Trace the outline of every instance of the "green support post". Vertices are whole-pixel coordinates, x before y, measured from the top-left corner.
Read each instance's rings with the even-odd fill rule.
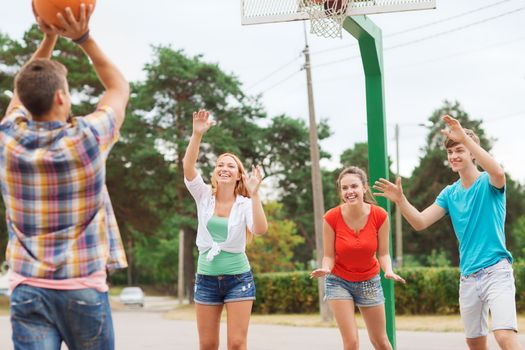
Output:
[[[365,16],[346,17],[342,27],[358,40],[365,74],[367,115],[369,174],[371,183],[381,177],[388,179],[388,162],[384,97],[383,72],[383,58],[382,35],[380,28]],[[387,335],[394,350],[396,350],[394,285],[393,281],[385,279],[382,275],[382,284],[386,300],[385,306]],[[378,204],[390,214],[390,202],[378,196]],[[392,254],[392,236],[390,232],[390,254]]]

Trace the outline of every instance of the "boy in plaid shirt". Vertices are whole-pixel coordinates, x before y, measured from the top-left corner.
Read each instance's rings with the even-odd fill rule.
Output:
[[[106,269],[125,268],[127,264],[120,235],[105,182],[105,163],[110,150],[118,138],[129,96],[129,85],[118,69],[104,54],[90,35],[88,25],[94,7],[81,5],[81,16],[77,21],[69,8],[64,16],[58,15],[62,29],[51,27],[36,18],[44,35],[43,41],[28,63],[22,67],[15,80],[15,91],[4,118],[0,124],[0,175],[9,239],[6,255],[11,271],[11,319],[15,349],[58,349],[63,341],[71,349],[114,349],[113,327],[107,292]],[[71,39],[80,46],[90,59],[105,90],[94,113],[83,117],[70,117],[71,105],[66,68],[58,62],[50,60],[58,35]]]

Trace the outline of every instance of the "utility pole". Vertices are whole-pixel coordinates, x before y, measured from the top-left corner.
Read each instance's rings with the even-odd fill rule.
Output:
[[[403,266],[403,253],[402,230],[402,225],[401,212],[398,204],[396,206],[395,216],[396,220],[396,224],[395,228],[396,232],[396,265],[398,268]],[[399,135],[399,124],[396,124],[395,127],[396,153],[396,172],[397,177],[400,177],[400,168]]]
[[[324,203],[320,165],[320,159],[317,132],[317,126],[315,113],[314,100],[312,81],[310,57],[308,42],[307,37],[306,26],[304,23],[305,47],[303,52],[305,56],[305,63],[304,68],[306,72],[307,84],[309,115],[309,136],[310,146],[311,168],[312,187],[315,231],[317,259],[317,264],[319,267],[322,265],[323,247],[322,231],[323,225]],[[320,312],[322,321],[327,322],[332,320],[332,315],[328,306],[324,301],[324,284],[320,279],[318,285]]]
[[[179,304],[183,304],[184,300],[184,292],[185,288],[184,283],[184,230],[180,228],[179,235],[179,245],[178,268],[178,296]]]

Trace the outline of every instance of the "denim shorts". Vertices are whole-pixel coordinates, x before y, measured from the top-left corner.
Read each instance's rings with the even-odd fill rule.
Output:
[[[213,305],[221,305],[225,303],[250,300],[255,300],[256,291],[253,276],[251,270],[245,273],[234,275],[225,275],[215,276],[196,274],[194,294],[194,300],[196,304]]]
[[[516,292],[512,266],[507,259],[502,259],[497,263],[470,275],[461,277],[459,295],[460,312],[467,338],[475,338],[488,335],[488,314],[490,309],[492,321],[492,330],[512,330],[517,331],[517,326],[515,296]]]
[[[367,307],[383,305],[385,300],[382,287],[380,281],[380,276],[377,275],[370,279],[365,281],[356,282],[352,282],[332,274],[329,274],[325,280],[325,300],[353,300],[358,307]]]

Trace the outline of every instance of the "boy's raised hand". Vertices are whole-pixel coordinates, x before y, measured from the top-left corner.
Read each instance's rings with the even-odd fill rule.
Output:
[[[448,129],[441,130],[442,135],[454,141],[459,143],[463,143],[467,135],[458,120],[448,115],[443,115],[442,119],[447,125]]]
[[[32,9],[33,13],[38,25],[41,32],[47,35],[53,36],[59,34],[57,28],[54,27],[44,22],[38,15],[35,8],[34,2],[32,2]]]
[[[393,202],[398,203],[403,197],[403,190],[400,176],[398,177],[395,184],[383,178],[380,179],[374,183],[373,188],[381,192],[377,193],[374,193],[375,196],[384,197],[388,199]]]
[[[79,20],[76,19],[70,7],[65,8],[65,16],[60,13],[57,14],[58,21],[59,21],[62,28],[58,29],[58,33],[62,36],[68,38],[72,40],[76,40],[80,38],[86,34],[89,30],[89,21],[94,9],[93,5],[89,4],[87,7],[83,2],[80,6],[80,16]]]

